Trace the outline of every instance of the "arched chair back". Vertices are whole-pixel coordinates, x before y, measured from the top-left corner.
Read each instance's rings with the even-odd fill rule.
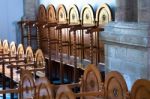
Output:
[[[94,11],[92,6],[89,4],[84,6],[83,7],[80,14],[80,19],[82,23],[82,25],[95,25]]]
[[[99,90],[103,90],[102,87],[103,82],[102,84],[102,78],[99,70],[95,65],[91,64],[89,65],[88,65],[84,72],[83,79],[81,81],[81,92],[88,92],[93,91],[91,92],[95,91],[93,92],[98,92]],[[86,99],[92,99],[95,97],[93,96],[87,96]]]
[[[150,97],[150,81],[148,80],[140,79],[136,81],[133,85],[131,91],[131,99],[149,99]]]
[[[45,67],[45,59],[43,53],[41,49],[38,49],[35,54],[36,67],[40,68],[41,66],[41,68],[44,67]]]
[[[110,20],[111,22],[113,18],[112,17],[112,13],[111,9],[108,4],[105,3],[103,4],[97,9],[96,14],[96,19],[95,19],[97,23],[98,26],[104,26],[110,22]]]
[[[48,30],[47,28],[43,28],[43,26],[40,26],[38,27],[39,31],[39,35],[38,33],[39,41],[39,48],[41,48],[45,55],[46,53],[47,55],[48,50],[47,49],[47,40],[48,36],[47,38]],[[38,20],[39,24],[42,23],[48,22],[47,21],[47,11],[44,5],[41,4],[38,11]]]
[[[115,71],[110,71],[112,72],[109,72],[106,76],[104,87],[105,87],[105,99],[127,99],[128,89],[125,81],[123,77],[119,72]]]
[[[49,22],[56,22],[56,11],[55,7],[51,4],[48,6],[47,17]]]
[[[20,89],[20,95],[21,99],[33,99],[35,96],[35,83],[33,77],[33,75],[31,74],[32,73],[26,70],[22,70],[21,73]]]
[[[3,54],[9,54],[9,44],[7,40],[4,40],[3,43]]]
[[[69,24],[73,25],[71,24],[76,25],[80,24],[80,16],[78,7],[74,4],[74,5],[71,6],[68,12],[68,13]]]
[[[67,86],[63,85],[65,86],[60,86],[57,91],[56,95],[56,99],[76,99],[75,95],[74,94],[71,89]]]
[[[19,44],[17,49],[18,59],[19,60],[24,60],[25,57],[24,48],[22,44]]]
[[[67,23],[67,11],[64,5],[62,4],[61,3],[58,7],[57,12],[57,19],[58,23],[64,23],[62,24]]]
[[[35,61],[36,65],[35,63],[36,66],[34,67],[39,68],[44,68],[45,70],[45,59],[43,53],[41,49],[38,49],[35,54]],[[37,71],[36,74],[37,75],[41,77],[44,77],[45,76],[45,72],[43,71]]]
[[[32,46],[28,46],[26,49],[26,60],[28,64],[29,64],[34,62],[34,58],[33,51],[31,47]]]
[[[47,11],[44,5],[40,5],[39,7],[38,14],[38,21],[42,22],[43,20],[44,22],[47,21]]]
[[[54,89],[52,85],[50,83],[46,77],[42,77],[38,79],[36,83],[36,99],[55,99],[54,96]]]
[[[15,42],[11,42],[10,45],[10,56],[12,57],[16,57],[17,52],[16,47],[16,46]]]

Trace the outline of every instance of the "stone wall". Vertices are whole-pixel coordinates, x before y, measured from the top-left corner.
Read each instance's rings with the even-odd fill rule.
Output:
[[[144,22],[149,23],[150,21],[150,0],[138,0],[138,21],[140,22]]]
[[[150,79],[150,55],[150,45],[149,40],[150,42],[149,31],[149,24],[144,23],[128,22],[113,22],[109,24],[108,24],[104,32],[100,33],[101,34],[100,36],[104,42],[105,44],[105,57],[106,73],[113,70],[118,71],[125,77],[128,87],[130,90],[134,82],[138,79]]]
[[[149,79],[149,72],[148,74],[149,66],[147,65],[148,59],[147,60],[148,55],[148,52],[146,51],[150,49],[144,48],[138,48],[130,47],[126,45],[110,44],[109,44],[105,46],[106,52],[111,54],[106,54],[105,56],[106,66],[106,70],[107,72],[112,71],[119,71],[124,77],[127,83],[129,89],[131,89],[131,87],[136,80],[139,79]]]
[[[115,21],[118,21],[116,22],[120,21],[135,22],[137,21],[137,0],[116,0],[116,4],[115,9],[116,7],[115,16]]]

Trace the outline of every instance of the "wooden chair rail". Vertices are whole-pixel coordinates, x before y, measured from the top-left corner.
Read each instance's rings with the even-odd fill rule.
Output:
[[[19,89],[9,89],[5,90],[0,90],[0,94],[13,93],[19,93]]]
[[[88,96],[96,96],[104,98],[104,91],[94,92],[95,91],[91,92],[87,92],[75,93],[76,98],[77,97]]]

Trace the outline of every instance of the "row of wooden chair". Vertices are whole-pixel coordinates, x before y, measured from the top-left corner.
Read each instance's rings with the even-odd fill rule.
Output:
[[[72,66],[75,68],[73,72],[74,72],[73,78],[75,83],[77,80],[77,68],[79,68],[83,69],[90,63],[94,63],[97,65],[101,65],[98,63],[102,62],[103,64],[104,60],[104,52],[103,43],[100,41],[99,36],[99,32],[103,30],[103,26],[97,25],[98,24],[93,24],[94,20],[94,15],[93,8],[89,5],[84,6],[83,8],[81,18],[82,16],[82,20],[83,21],[79,22],[80,18],[78,7],[75,5],[71,6],[71,7],[68,14],[67,13],[64,5],[59,6],[57,12],[55,9],[53,5],[52,4],[48,7],[47,11],[46,8],[42,5],[40,5],[39,9],[38,20],[37,20],[39,24],[42,24],[42,26],[40,25],[37,26],[37,29],[39,29],[41,47],[45,54],[47,51],[49,60],[50,60],[50,64],[51,64],[51,61],[58,61],[60,64],[60,72],[61,76],[60,79],[63,84],[63,78],[64,80],[63,74],[64,68],[64,64],[67,64],[68,66]],[[108,10],[109,15],[106,15],[109,22],[110,20],[111,22],[111,12],[107,4],[103,4],[106,6],[103,8]],[[100,8],[96,15],[100,15],[102,8],[100,11]],[[50,65],[49,68],[50,73],[51,73],[50,69],[54,66]],[[48,47],[48,51],[43,50]],[[67,14],[68,16],[69,16],[68,21],[67,18]],[[86,20],[86,14],[88,18]],[[45,44],[49,44],[46,47]],[[41,23],[45,23],[46,22],[44,25]],[[50,74],[49,74],[50,77],[52,75]],[[74,18],[71,17],[74,16]],[[44,26],[44,28],[41,27]],[[99,23],[99,18],[98,21]]]
[[[14,88],[16,82],[17,84],[20,80],[20,69],[27,69],[33,72],[34,72],[35,76],[45,76],[45,59],[43,54],[41,50],[42,49],[38,49],[35,53],[35,55],[34,55],[31,47],[29,45],[26,49],[26,53],[24,50],[24,48],[22,44],[19,44],[17,48],[15,42],[11,42],[10,45],[7,40],[2,41],[0,40],[0,72],[2,76],[2,85],[4,90],[8,86],[7,83],[6,77],[10,79],[10,85],[9,83],[10,88]],[[5,94],[4,97],[6,97]]]
[[[150,82],[149,80],[139,79],[141,80],[137,80],[134,84],[132,88],[131,92],[129,92],[124,89],[122,90],[121,88],[117,89],[116,88],[112,88],[113,85],[119,86],[119,82],[118,85],[116,84],[111,85],[110,83],[109,88],[105,89],[105,91],[97,92],[79,93],[75,93],[67,86],[61,86],[57,91],[56,96],[57,94],[56,99],[79,99],[76,97],[85,97],[80,99],[149,99],[150,97]],[[49,99],[48,97],[47,99]]]
[[[4,40],[2,44],[2,41],[0,41],[1,42],[0,46],[1,44],[1,51],[2,53],[0,54],[1,58],[0,57],[1,61],[1,65],[3,62],[3,64],[7,63],[5,64],[11,63],[15,63],[15,64],[11,64],[12,65],[13,65],[16,69],[16,67],[19,67],[17,66],[15,67],[16,66],[14,65],[18,65],[20,64],[17,64],[16,63],[17,62],[19,63],[19,61],[21,66],[22,65],[24,65],[25,64],[30,66],[31,64],[31,67],[33,63],[34,64],[36,65],[36,68],[44,67],[45,69],[45,61],[44,56],[41,49],[38,49],[35,53],[34,55],[33,52],[33,51],[31,47],[29,45],[26,49],[25,51],[24,48],[22,44],[19,44],[17,49],[16,46],[15,42],[11,42],[9,46],[9,44],[7,40]],[[11,67],[10,65],[9,67]],[[24,68],[26,68],[25,66]]]
[[[106,75],[105,81],[103,82],[101,78],[101,73],[100,75],[99,71],[96,66],[91,64],[92,65],[88,65],[84,72],[84,74],[82,78],[81,77],[80,82],[72,84],[54,85],[50,83],[46,77],[39,77],[41,78],[35,80],[33,76],[29,71],[25,70],[22,71],[22,77],[20,82],[20,86],[18,89],[14,90],[10,90],[0,91],[0,93],[9,92],[16,92],[20,93],[20,99],[149,99],[150,95],[150,81],[142,79],[137,80],[133,85],[131,91],[128,90],[126,83],[123,77],[120,73],[116,71],[112,71],[107,74]],[[77,90],[78,87],[81,90]]]
[[[46,10],[45,5],[40,5],[39,10],[38,16],[36,21],[30,21],[28,22],[30,27],[33,25],[37,27],[38,32],[36,33],[40,35],[36,37],[39,38],[39,45],[46,54],[51,49],[51,53],[54,48],[56,54],[60,52],[61,53],[69,55],[67,56],[72,56],[78,57],[82,61],[85,59],[90,60],[92,64],[93,62],[97,64],[100,62],[104,62],[103,55],[103,54],[100,54],[100,49],[104,54],[103,50],[103,45],[99,37],[99,32],[103,31],[103,27],[104,25],[112,20],[112,16],[110,7],[106,4],[104,4],[98,8],[95,15],[94,11],[91,5],[86,5],[82,8],[81,12],[81,16],[79,13],[79,9],[76,5],[72,5],[68,11],[67,11],[66,7],[62,4],[61,3],[58,7],[56,11],[55,8],[51,3]],[[96,15],[97,24],[95,24],[95,20],[94,19]],[[49,47],[49,46],[54,46],[50,48]],[[80,19],[82,19],[81,22],[80,21],[79,23]],[[71,31],[69,31],[70,29],[71,27]],[[48,43],[48,46],[44,46],[47,45]],[[79,64],[83,65],[82,63]],[[72,32],[74,33],[69,33]],[[47,48],[48,48],[50,49],[46,49]],[[76,56],[75,55],[76,52]]]
[[[59,5],[57,9],[51,4],[50,4],[47,9],[44,5],[40,5],[39,8],[38,15],[36,20],[23,20],[19,22],[21,29],[22,36],[22,40],[24,40],[24,37],[28,37],[27,42],[28,40],[28,45],[31,45],[32,37],[31,35],[36,27],[37,46],[42,49],[43,53],[46,54],[48,60],[47,75],[50,79],[53,79],[52,75],[52,67],[54,70],[55,66],[52,65],[52,61],[54,61],[60,64],[60,69],[57,71],[60,73],[60,77],[61,83],[64,83],[64,65],[66,65],[71,66],[75,68],[73,72],[74,72],[73,76],[74,82],[76,82],[78,77],[77,74],[77,68],[83,69],[90,63],[98,65],[101,65],[101,63],[104,63],[104,47],[103,43],[99,37],[100,35],[99,31],[100,32],[104,30],[104,25],[109,22],[112,21],[113,17],[111,11],[111,9],[108,4],[104,4],[97,9],[96,13],[94,13],[94,10],[92,6],[88,4],[84,6],[80,13],[78,8],[76,5],[72,5],[68,11],[67,11],[66,7],[62,4]],[[24,33],[25,30],[27,30],[27,34]],[[32,32],[32,28],[34,28],[33,30]]]
[[[37,15],[37,20],[30,20],[20,21],[21,27],[22,27],[26,26],[30,28],[27,30],[29,30],[33,27],[36,27],[37,29],[37,43],[38,47],[42,48],[42,49],[46,54],[49,50],[54,49],[56,51],[57,51],[62,49],[61,46],[66,49],[64,50],[61,51],[69,55],[74,55],[74,51],[73,53],[74,48],[70,45],[73,45],[74,40],[73,38],[73,34],[68,32],[69,28],[73,26],[74,27],[74,31],[79,31],[77,30],[81,31],[77,33],[75,33],[81,35],[78,38],[76,34],[76,44],[74,45],[79,46],[75,49],[85,49],[90,48],[89,45],[89,43],[92,45],[92,49],[96,48],[96,50],[100,48],[98,48],[99,44],[99,38],[97,38],[99,33],[88,32],[90,35],[92,40],[89,42],[89,40],[85,31],[89,28],[93,28],[92,31],[97,32],[102,31],[102,29],[94,29],[100,27],[100,28],[104,27],[100,25],[104,25],[112,20],[112,16],[110,7],[106,4],[104,4],[98,8],[95,16],[93,9],[91,5],[85,5],[82,10],[81,13],[81,15],[79,15],[79,10],[77,6],[76,5],[72,5],[68,11],[67,11],[65,6],[62,4],[60,4],[57,11],[56,11],[54,6],[51,3],[48,7],[48,9],[46,9],[44,5],[40,5],[39,10],[38,17]],[[78,53],[77,52],[77,56],[84,59],[84,58],[89,59],[88,50],[85,50]],[[58,26],[59,31],[62,31],[62,33],[56,33],[54,28]],[[52,46],[54,42],[57,46],[56,50],[54,48],[54,46],[50,48],[48,46]],[[97,24],[95,24],[94,16],[95,17],[96,15]],[[28,42],[31,42],[31,38],[33,37],[29,37]],[[80,23],[79,21],[81,16],[82,22]],[[90,57],[92,62],[91,63],[93,62],[93,58]],[[102,43],[99,47],[103,47]],[[29,34],[33,31],[28,31]],[[99,58],[97,62],[101,61],[100,60]],[[61,43],[62,40],[62,44],[57,44],[60,43]],[[85,32],[84,33],[79,33],[81,32]],[[21,30],[23,32],[23,28]],[[52,43],[50,42],[48,41],[52,41]],[[22,33],[22,34],[23,36],[24,34]],[[87,54],[84,53],[87,52]],[[84,55],[79,55],[82,54]],[[88,56],[88,57],[84,57],[87,56]]]

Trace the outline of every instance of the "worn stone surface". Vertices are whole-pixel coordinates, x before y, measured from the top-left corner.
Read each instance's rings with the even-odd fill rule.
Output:
[[[132,22],[137,21],[137,6],[136,8],[137,4],[137,0],[116,0],[116,5],[117,3],[116,8],[115,17],[115,21],[118,21],[116,22],[121,21],[127,21]]]
[[[109,23],[105,28],[105,31],[101,33],[100,34],[103,40],[111,42],[113,42],[129,45],[133,46],[132,45],[144,47],[150,47],[150,42],[149,44],[150,40],[149,31],[150,27],[149,27],[150,25],[145,23],[140,23],[122,22],[118,23],[120,22],[113,22]]]
[[[125,78],[126,79],[129,90],[131,89],[131,87],[136,80],[141,78],[146,79],[150,79],[150,62],[149,64],[150,58],[150,52],[149,33],[150,29],[149,28],[149,24],[139,23],[119,23],[113,22],[115,23],[111,23],[106,26],[105,31],[100,33],[100,38],[104,41],[105,47],[105,56],[106,72],[116,70],[114,71],[119,71]]]
[[[121,46],[116,43],[112,45],[107,44],[109,45],[106,46],[108,46],[105,51],[109,52],[109,50],[111,50],[115,48],[115,49],[116,50],[112,51],[110,51],[116,55],[112,56],[111,55],[113,54],[109,54],[105,56],[106,68],[106,73],[110,71],[118,71],[124,75],[128,85],[128,88],[131,89],[131,87],[136,80],[141,78],[145,79],[149,79],[149,66],[148,61],[149,61],[148,57],[148,53],[146,49],[145,51],[145,47],[144,50],[139,50],[125,46]],[[129,79],[131,80],[128,80]]]
[[[150,23],[150,0],[138,0],[138,21],[141,22],[145,22]]]

